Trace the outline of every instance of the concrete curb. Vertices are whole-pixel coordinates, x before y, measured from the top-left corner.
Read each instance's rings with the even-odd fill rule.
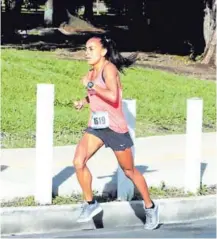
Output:
[[[143,225],[145,218],[142,201],[132,201],[130,202],[119,202],[101,203],[103,210],[101,214],[96,216],[92,222],[76,224],[76,219],[80,213],[79,209],[80,205],[61,205],[33,207],[25,207],[1,208],[1,234],[11,234],[45,233],[66,230],[76,230],[102,228],[115,228],[123,226],[132,226]],[[216,216],[216,195],[210,195],[206,196],[202,196],[185,198],[180,198],[160,199],[154,201],[159,204],[160,210],[160,223],[168,223],[183,222]]]

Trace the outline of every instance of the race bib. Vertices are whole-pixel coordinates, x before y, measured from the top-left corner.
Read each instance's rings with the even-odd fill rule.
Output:
[[[91,127],[95,129],[99,129],[108,128],[109,126],[109,121],[108,112],[98,111],[96,112],[92,112],[91,121]]]

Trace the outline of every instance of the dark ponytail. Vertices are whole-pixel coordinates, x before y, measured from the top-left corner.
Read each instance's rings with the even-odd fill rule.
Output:
[[[99,37],[101,41],[103,48],[107,49],[107,52],[105,56],[106,59],[114,64],[120,72],[123,72],[123,68],[128,67],[135,63],[136,59],[138,54],[137,53],[133,54],[132,54],[128,57],[123,57],[118,51],[116,47],[116,46],[115,42],[111,39],[105,36],[101,37]]]

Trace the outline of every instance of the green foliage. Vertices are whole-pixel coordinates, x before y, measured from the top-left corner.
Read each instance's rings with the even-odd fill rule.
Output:
[[[198,190],[197,194],[200,195],[206,195],[208,193],[209,189],[207,186],[208,185],[202,185]]]
[[[167,187],[163,181],[159,187],[155,187],[151,186],[149,189],[150,194],[152,199],[168,198],[187,197],[193,196],[210,195],[216,194],[216,185],[211,186],[209,187],[205,185],[202,185],[200,189],[198,190],[197,194],[195,194],[191,192],[185,193],[183,188]],[[52,205],[68,205],[72,204],[81,203],[83,202],[83,195],[78,193],[72,193],[72,195],[66,196],[53,196],[52,203]],[[37,206],[32,195],[28,197],[24,198],[15,198],[14,200],[2,202],[0,207],[11,207],[32,206]],[[97,191],[93,191],[94,198],[99,202],[107,202],[116,201],[118,197],[115,197],[110,194],[104,195],[100,195]],[[141,196],[137,190],[136,188],[135,191],[134,198],[131,200],[142,200]]]
[[[149,187],[149,192],[151,196],[151,198],[157,199],[161,198],[165,198],[184,197],[189,197],[205,195],[211,195],[216,194],[216,185],[210,186],[202,185],[200,189],[199,188],[196,194],[192,192],[186,192],[185,194],[184,188],[169,187],[163,182],[162,181],[159,187],[157,187],[153,186]],[[134,199],[141,200],[142,200],[141,196],[137,190],[136,190]]]
[[[61,196],[57,196],[53,198],[52,203],[52,204],[57,205],[70,204],[74,204],[82,201],[82,195],[78,194],[74,194],[71,196],[64,196],[66,197]]]
[[[11,201],[3,202],[1,203],[1,207],[14,207],[29,206],[37,206],[37,205],[34,201],[34,197],[32,196],[28,196],[30,197],[22,198],[15,198],[15,199]]]
[[[73,101],[84,97],[86,93],[84,88],[80,82],[81,77],[88,71],[88,67],[86,63],[82,61],[77,61],[57,59],[55,53],[51,52],[26,51],[7,49],[9,50],[2,50],[2,117],[1,130],[4,134],[2,142],[5,147],[35,147],[35,141],[36,96],[36,87],[38,83],[50,83],[55,84],[55,109],[54,132],[54,145],[63,145],[77,143],[87,123],[89,112],[88,107],[78,112],[73,107]],[[121,75],[124,91],[123,98],[133,98],[137,99],[137,111],[136,134],[137,137],[152,135],[179,133],[185,133],[186,109],[186,99],[192,97],[201,97],[204,101],[204,108],[203,131],[215,131],[216,102],[215,83],[210,81],[204,81],[154,70],[146,69],[136,67],[126,70],[126,75]]]

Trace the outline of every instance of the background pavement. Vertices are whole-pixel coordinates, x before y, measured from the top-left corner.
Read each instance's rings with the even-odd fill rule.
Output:
[[[135,165],[145,177],[149,186],[159,186],[162,180],[168,186],[172,186],[180,188],[184,186],[185,154],[185,135],[170,135],[168,136],[157,136],[142,138],[136,138],[135,145],[136,154],[135,157]],[[35,148],[28,149],[2,149],[0,162],[1,166],[1,179],[0,177],[1,189],[0,200],[8,200],[17,197],[22,197],[34,195],[35,181]],[[72,165],[72,161],[75,149],[75,145],[70,146],[54,147],[53,172],[53,193],[63,196],[70,195],[74,192],[82,192],[76,178],[74,167]],[[101,148],[93,158],[87,163],[93,175],[93,189],[101,193],[115,193],[117,188],[117,171],[118,165],[115,157],[110,149]],[[217,133],[203,133],[202,143],[201,178],[202,183],[208,185],[215,185],[216,181],[217,137]]]

